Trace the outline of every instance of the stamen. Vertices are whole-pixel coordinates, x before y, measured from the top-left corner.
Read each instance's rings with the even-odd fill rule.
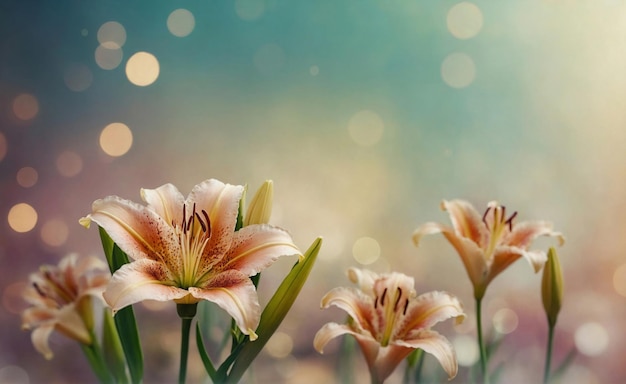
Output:
[[[199,223],[200,223],[203,232],[206,232],[206,226],[203,221],[199,214],[196,211],[195,214],[196,218],[197,217]]]
[[[387,288],[385,288],[382,295],[380,302],[381,302],[381,305],[384,305],[384,301],[386,296],[387,290]]]
[[[379,296],[375,296],[374,308],[377,309],[378,297]]]
[[[397,289],[398,293],[395,304],[394,305],[394,312],[397,311],[397,307],[399,303],[402,296],[402,290],[399,286]]]
[[[515,211],[511,216],[511,217],[504,223],[509,225],[509,230],[512,231],[513,221],[513,220],[517,215],[517,211]]]
[[[187,204],[183,203],[183,210],[181,226],[183,231],[183,233],[185,233],[187,232],[186,223],[186,205]]]
[[[490,205],[486,210],[482,218],[482,222],[488,227],[489,227],[487,221],[486,223],[486,218],[488,214],[491,209]]]
[[[203,216],[205,217],[206,221],[207,228],[206,232],[210,237],[211,231],[211,224],[208,213],[203,209],[202,212]]]
[[[38,284],[33,282],[33,286],[40,296],[46,298],[44,297],[48,297],[47,296],[39,286]]]
[[[408,309],[409,301],[407,298],[406,300],[403,311],[403,315],[406,315],[407,309]]]
[[[502,206],[501,222],[502,220],[503,224],[505,222],[506,212],[506,207],[504,206]]]

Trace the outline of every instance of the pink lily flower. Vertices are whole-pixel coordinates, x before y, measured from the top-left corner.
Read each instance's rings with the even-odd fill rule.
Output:
[[[92,296],[102,300],[102,294],[110,277],[106,263],[94,257],[78,258],[76,254],[70,254],[62,259],[57,266],[43,265],[38,272],[30,275],[30,283],[23,293],[23,298],[33,305],[22,312],[22,328],[26,330],[33,330],[31,337],[34,347],[47,359],[51,359],[53,355],[48,342],[51,332],[55,330],[70,338],[90,346],[93,342],[93,319]]]
[[[314,347],[320,354],[331,339],[344,334],[350,334],[355,337],[363,352],[370,371],[373,383],[382,383],[394,371],[398,364],[414,350],[419,348],[433,355],[440,363],[451,379],[456,376],[458,368],[455,352],[450,342],[443,336],[430,328],[437,323],[453,317],[462,322],[465,316],[462,306],[457,298],[447,293],[435,291],[417,296],[414,289],[414,279],[401,273],[377,274],[367,270],[352,268],[347,271],[350,280],[359,285],[359,289],[342,287],[335,288],[326,294],[322,300],[321,307],[335,306],[347,312],[350,318],[347,324],[327,323],[317,333],[314,340]]]
[[[443,201],[441,204],[442,210],[448,211],[452,223],[452,227],[433,222],[426,223],[417,228],[413,234],[413,241],[417,247],[423,235],[442,233],[460,255],[474,288],[475,299],[482,299],[487,287],[492,280],[514,262],[522,257],[529,261],[535,272],[540,271],[547,259],[546,251],[528,250],[533,240],[539,236],[551,236],[557,238],[561,246],[565,241],[560,232],[554,232],[552,223],[544,221],[522,222],[514,225],[513,221],[517,214],[516,211],[507,218],[505,207],[500,205],[496,202],[490,202],[487,206],[485,213],[481,216],[471,204],[462,200]]]
[[[255,287],[249,278],[269,266],[281,255],[302,255],[286,231],[266,224],[258,225],[248,225],[235,232],[240,201],[244,190],[243,186],[231,185],[212,179],[196,185],[186,200],[173,184],[166,184],[156,189],[141,189],[141,195],[147,206],[112,196],[93,202],[92,213],[81,219],[81,224],[87,227],[92,220],[104,229],[115,242],[133,261],[115,272],[104,294],[105,299],[114,312],[129,305],[143,300],[174,301],[178,304],[193,304],[203,300],[214,302],[232,316],[239,328],[253,340],[257,337],[254,331],[258,325],[261,311]]]

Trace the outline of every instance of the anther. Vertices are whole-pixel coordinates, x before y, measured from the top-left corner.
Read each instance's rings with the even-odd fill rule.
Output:
[[[504,223],[509,225],[509,230],[512,231],[513,221],[513,220],[517,215],[517,211],[515,211],[511,216],[511,217]]]
[[[488,228],[488,223],[486,222],[486,218],[488,214],[491,209],[490,205],[486,210],[484,214],[483,213],[482,221]]]
[[[406,315],[407,309],[408,309],[409,301],[407,298],[406,300],[403,311],[403,315]]]
[[[394,305],[394,311],[397,311],[397,307],[401,299],[402,295],[402,290],[399,286],[397,289],[398,292],[395,304]]]
[[[202,231],[205,232],[206,232],[206,226],[203,221],[199,214],[196,211],[195,214],[202,228]]]
[[[46,298],[44,297],[48,297],[47,296],[39,286],[37,283],[33,283],[33,286],[40,296]]]
[[[183,230],[184,234],[185,233],[187,232],[186,223],[186,204],[183,203],[183,210],[181,226]]]
[[[202,213],[206,221],[207,228],[206,232],[209,236],[211,233],[211,223],[209,217],[209,216],[205,210],[203,208]]]
[[[384,301],[386,296],[387,290],[387,288],[385,288],[382,295],[380,302],[381,302],[381,305],[384,305]]]
[[[375,296],[374,308],[377,309],[378,297],[379,296]]]

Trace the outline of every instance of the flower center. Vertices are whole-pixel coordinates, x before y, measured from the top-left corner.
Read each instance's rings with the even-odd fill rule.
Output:
[[[209,217],[206,211],[197,212],[195,202],[192,211],[187,217],[186,204],[183,205],[183,215],[180,226],[175,224],[181,246],[182,270],[182,276],[180,276],[180,287],[186,289],[195,285],[196,281],[196,277],[204,249],[207,244],[211,234],[211,226]]]
[[[383,317],[381,320],[384,325],[380,337],[380,344],[384,347],[388,345],[393,335],[393,332],[396,319],[400,314],[405,315],[408,307],[409,302],[408,298],[403,296],[403,289],[397,286],[393,293],[388,294],[388,288],[384,288],[382,295],[375,297],[374,307],[376,310],[380,304],[382,309]]]
[[[44,279],[42,286],[34,281],[33,285],[35,289],[41,297],[53,300],[57,304],[59,308],[74,301],[78,294],[69,286],[63,282],[59,273],[54,273],[57,272],[44,266],[41,270],[41,275]]]
[[[517,215],[516,210],[507,220],[506,215],[506,207],[498,205],[489,205],[484,214],[482,220],[489,232],[489,242],[485,252],[486,257],[489,258],[493,253],[496,247],[500,242],[504,235],[511,232],[513,228],[513,220]],[[493,214],[492,217],[488,217],[490,210]]]

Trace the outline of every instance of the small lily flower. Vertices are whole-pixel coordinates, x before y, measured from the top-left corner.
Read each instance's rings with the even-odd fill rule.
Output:
[[[34,347],[47,359],[51,359],[53,355],[48,342],[51,332],[55,330],[74,340],[86,345],[90,345],[94,342],[92,338],[94,325],[93,318],[92,297],[96,297],[102,300],[102,294],[110,277],[106,264],[102,261],[94,257],[90,257],[78,259],[77,254],[71,254],[62,259],[57,266],[43,265],[38,272],[30,275],[30,283],[23,294],[23,298],[33,306],[26,309],[22,314],[22,328],[26,330],[33,330],[31,337]]]
[[[456,376],[458,368],[455,352],[450,342],[443,336],[430,328],[438,322],[451,318],[462,321],[465,315],[458,299],[448,293],[435,291],[416,296],[413,278],[400,273],[394,273],[378,275],[370,271],[352,268],[347,271],[350,280],[359,285],[359,289],[342,287],[335,288],[326,294],[322,300],[321,307],[325,309],[333,305],[346,311],[350,317],[348,324],[327,323],[317,333],[314,340],[314,347],[320,354],[331,339],[344,334],[350,334],[354,336],[362,349],[372,377],[372,382],[381,383],[390,375],[400,362],[414,350],[419,348],[433,355],[440,363],[451,379]]]
[[[442,201],[441,209],[449,212],[452,223],[452,228],[439,223],[431,222],[425,223],[414,231],[413,240],[417,247],[423,235],[442,233],[460,255],[474,288],[475,299],[482,299],[489,283],[499,274],[519,258],[523,257],[529,261],[535,272],[540,271],[547,259],[545,251],[528,250],[532,241],[539,236],[548,236],[557,237],[560,246],[564,243],[564,238],[560,233],[554,232],[552,223],[543,221],[529,222],[522,222],[514,225],[513,220],[517,215],[517,211],[507,217],[505,207],[493,201],[488,204],[485,213],[481,216],[470,203],[462,200]]]
[[[246,213],[243,224],[245,226],[253,224],[268,224],[271,216],[273,201],[273,182],[270,180],[266,180],[254,195]]]
[[[542,279],[542,301],[548,320],[550,326],[554,327],[561,308],[563,297],[563,279],[561,265],[555,249],[551,247],[548,252],[548,259],[544,268]]]
[[[103,296],[114,312],[129,305],[143,300],[174,301],[178,304],[194,304],[202,300],[214,302],[233,317],[241,331],[253,340],[257,337],[254,331],[258,324],[261,311],[255,287],[249,278],[269,266],[280,256],[301,254],[286,231],[269,225],[250,225],[235,231],[240,201],[244,190],[243,186],[228,185],[213,179],[197,184],[186,199],[173,184],[166,184],[156,189],[141,189],[141,195],[147,207],[112,195],[94,202],[91,213],[79,221],[87,228],[92,220],[103,228],[121,249],[134,261],[121,267],[113,276]]]

